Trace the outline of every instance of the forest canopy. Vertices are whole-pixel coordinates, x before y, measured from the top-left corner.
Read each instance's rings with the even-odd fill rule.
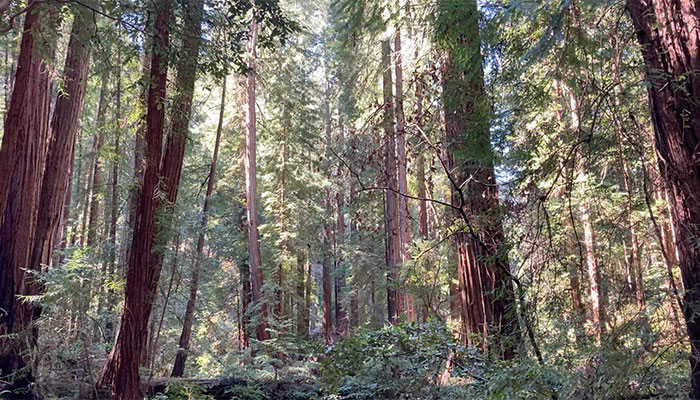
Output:
[[[328,399],[700,399],[700,65],[700,0],[0,0],[0,113],[0,398],[159,399]]]

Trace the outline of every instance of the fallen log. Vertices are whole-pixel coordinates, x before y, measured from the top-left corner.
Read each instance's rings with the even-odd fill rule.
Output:
[[[248,382],[244,380],[235,378],[219,379],[191,378],[159,377],[153,377],[149,379],[148,377],[141,377],[142,386],[142,390],[149,395],[153,395],[159,393],[164,393],[167,387],[176,383],[183,383],[195,385],[202,387],[205,393],[219,398],[223,395],[225,390],[235,386],[247,386]]]

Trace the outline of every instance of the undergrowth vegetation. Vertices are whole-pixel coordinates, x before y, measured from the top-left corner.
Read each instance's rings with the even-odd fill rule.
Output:
[[[541,365],[524,354],[509,362],[491,360],[457,343],[453,335],[440,323],[429,322],[424,324],[402,324],[373,331],[365,330],[326,348],[306,360],[290,362],[277,370],[270,366],[280,360],[271,361],[265,356],[251,358],[252,364],[205,384],[181,381],[170,384],[152,398],[156,400],[201,400],[224,399],[247,400],[338,400],[407,399],[426,400],[459,399],[508,400],[564,399],[577,400],[600,399],[681,399],[687,391],[684,363],[687,354],[675,345],[643,352],[619,345],[595,349],[591,347],[589,353],[569,354],[557,359],[544,359]]]

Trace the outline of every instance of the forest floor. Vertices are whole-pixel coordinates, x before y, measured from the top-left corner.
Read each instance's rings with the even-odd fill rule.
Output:
[[[309,380],[301,381],[279,379],[255,381],[238,378],[216,379],[178,378],[162,377],[153,377],[148,384],[148,378],[144,378],[143,382],[147,384],[146,392],[155,399],[164,399],[179,398],[186,392],[193,390],[201,390],[199,394],[202,398],[218,400],[241,399],[261,400],[266,399],[293,400],[307,400],[323,398],[323,392],[315,382]],[[198,399],[199,397],[191,396]]]

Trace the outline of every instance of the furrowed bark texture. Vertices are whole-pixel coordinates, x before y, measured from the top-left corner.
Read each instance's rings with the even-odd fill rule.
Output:
[[[13,93],[6,118],[0,153],[0,208],[0,335],[17,334],[13,337],[0,338],[0,375],[6,375],[16,371],[16,386],[24,386],[33,379],[33,369],[27,351],[34,348],[36,343],[36,330],[29,325],[38,315],[38,308],[19,300],[16,296],[36,294],[40,289],[24,269],[32,270],[31,259],[36,232],[42,177],[44,169],[49,131],[50,72],[43,59],[53,59],[54,45],[53,40],[41,38],[51,26],[50,6],[30,0],[25,18]]]
[[[455,46],[446,50],[443,74],[443,95],[445,103],[445,123],[449,162],[456,185],[453,185],[453,202],[461,228],[455,239],[458,259],[459,296],[461,303],[462,328],[465,342],[485,348],[493,348],[505,359],[513,358],[519,338],[519,332],[513,285],[509,276],[509,263],[503,247],[504,237],[501,219],[497,185],[494,170],[494,156],[490,141],[490,109],[485,91],[480,48],[478,19],[479,15],[476,1],[471,0],[465,5],[462,1],[443,0],[440,6],[441,20],[452,22],[438,24],[438,35]],[[487,342],[487,337],[493,338],[493,343]]]
[[[130,400],[142,398],[138,368],[145,344],[144,337],[148,337],[148,323],[160,272],[154,259],[153,247],[155,242],[157,201],[155,195],[158,188],[164,126],[167,73],[167,64],[164,51],[169,45],[170,34],[168,26],[171,16],[171,5],[169,0],[159,0],[155,22],[150,75],[151,83],[148,93],[148,102],[144,177],[135,216],[135,223],[126,281],[124,308],[114,346],[100,377],[99,386],[111,386],[115,400]]]
[[[697,73],[700,67],[700,0],[627,0],[627,7],[637,33],[646,67],[646,77],[650,84],[648,88],[650,110],[654,127],[655,145],[660,161],[660,170],[670,189],[670,202],[671,216],[676,234],[676,247],[684,288],[684,312],[691,350],[691,398],[700,400],[700,321],[695,314],[697,305],[700,301],[700,249],[696,244],[700,229],[700,166],[697,161],[700,142],[700,77]]]

